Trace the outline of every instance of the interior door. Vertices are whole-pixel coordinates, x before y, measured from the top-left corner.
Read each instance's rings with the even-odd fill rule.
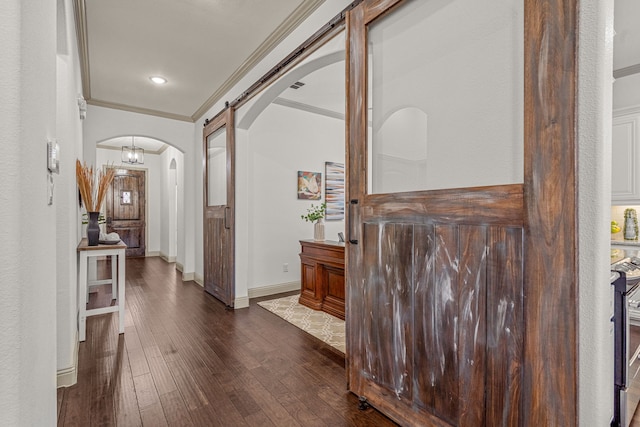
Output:
[[[146,249],[145,236],[146,224],[145,213],[146,209],[145,182],[146,173],[144,170],[118,169],[106,198],[106,213],[107,233],[114,232],[118,233],[122,241],[127,244],[126,257],[144,257]]]
[[[575,243],[575,148],[574,144],[575,2],[489,2],[473,0],[431,1],[365,0],[348,13],[347,154],[347,357],[349,389],[404,425],[463,426],[576,425],[576,414]]]
[[[234,120],[233,109],[229,108],[205,125],[203,150],[204,162],[204,225],[203,229],[204,259],[204,283],[205,291],[217,298],[230,307],[234,306],[235,291],[234,256],[235,181],[235,159]]]

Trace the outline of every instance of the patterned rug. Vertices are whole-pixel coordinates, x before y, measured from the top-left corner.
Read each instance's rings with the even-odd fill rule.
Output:
[[[321,311],[312,310],[298,303],[299,295],[292,296],[259,302],[258,305],[275,314],[292,324],[326,343],[345,354],[345,328],[344,321],[340,319]]]

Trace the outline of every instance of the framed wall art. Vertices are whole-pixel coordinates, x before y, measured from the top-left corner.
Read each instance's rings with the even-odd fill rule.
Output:
[[[316,172],[298,171],[298,199],[313,200],[320,200],[322,195],[321,188],[321,181],[322,173]]]
[[[326,207],[325,220],[344,220],[345,204],[345,173],[344,164],[332,162],[325,162],[325,197]]]

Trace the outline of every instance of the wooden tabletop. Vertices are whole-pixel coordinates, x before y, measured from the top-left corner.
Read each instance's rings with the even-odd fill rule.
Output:
[[[298,241],[302,244],[307,244],[305,245],[313,244],[325,246],[339,246],[343,247],[345,246],[345,242],[341,242],[328,240],[324,240],[320,241],[312,239],[305,239]]]
[[[116,244],[101,244],[94,246],[88,246],[88,238],[83,238],[80,242],[77,248],[77,251],[89,251],[93,250],[112,249],[126,249],[127,245],[121,240]]]

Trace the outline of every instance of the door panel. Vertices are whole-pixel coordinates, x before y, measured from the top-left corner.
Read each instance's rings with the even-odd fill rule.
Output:
[[[348,13],[347,108],[347,251],[347,361],[349,389],[404,425],[464,426],[577,425],[576,262],[575,105],[577,1],[511,2],[365,0]],[[420,21],[422,11],[434,16],[429,25],[417,25],[433,35],[415,36],[397,44],[400,33]],[[476,45],[476,41],[498,40],[513,44],[513,53],[484,61],[505,44]],[[427,116],[412,110],[400,120],[393,115],[406,107],[417,108]],[[376,35],[376,27],[384,19],[392,24]],[[418,137],[420,150],[405,144],[406,140]],[[457,36],[471,36],[463,44],[453,45]],[[416,59],[427,62],[427,67],[409,65]],[[451,97],[437,95],[440,90],[451,91]],[[444,74],[444,79],[433,78],[433,72]],[[505,31],[504,37],[496,37],[495,31]],[[477,95],[490,87],[486,97]],[[454,35],[447,29],[460,28]]]
[[[365,222],[362,243],[364,254],[364,285],[361,296],[350,288],[350,314],[362,320],[362,350],[351,353],[352,357],[360,356],[360,361],[353,361],[357,371],[351,374],[363,377],[360,394],[375,402],[379,398],[370,394],[380,391],[391,399],[422,410],[424,417],[435,416],[454,425],[483,425],[484,420],[496,420],[484,425],[501,425],[502,416],[517,417],[520,399],[518,388],[522,363],[522,337],[516,333],[522,330],[522,228],[479,225],[452,225],[433,223],[395,223]],[[362,381],[352,377],[352,384]]]
[[[132,257],[144,257],[146,250],[145,233],[146,228],[145,211],[146,211],[145,180],[146,172],[142,170],[118,169],[106,197],[106,208],[107,232],[116,232],[127,245],[126,255]]]
[[[204,262],[204,283],[205,291],[217,298],[228,306],[233,307],[235,295],[234,264],[234,241],[235,229],[234,225],[235,205],[235,146],[233,122],[234,118],[233,111],[230,108],[206,124],[204,131],[203,153],[204,159],[204,210],[203,214],[204,222],[203,230]]]

